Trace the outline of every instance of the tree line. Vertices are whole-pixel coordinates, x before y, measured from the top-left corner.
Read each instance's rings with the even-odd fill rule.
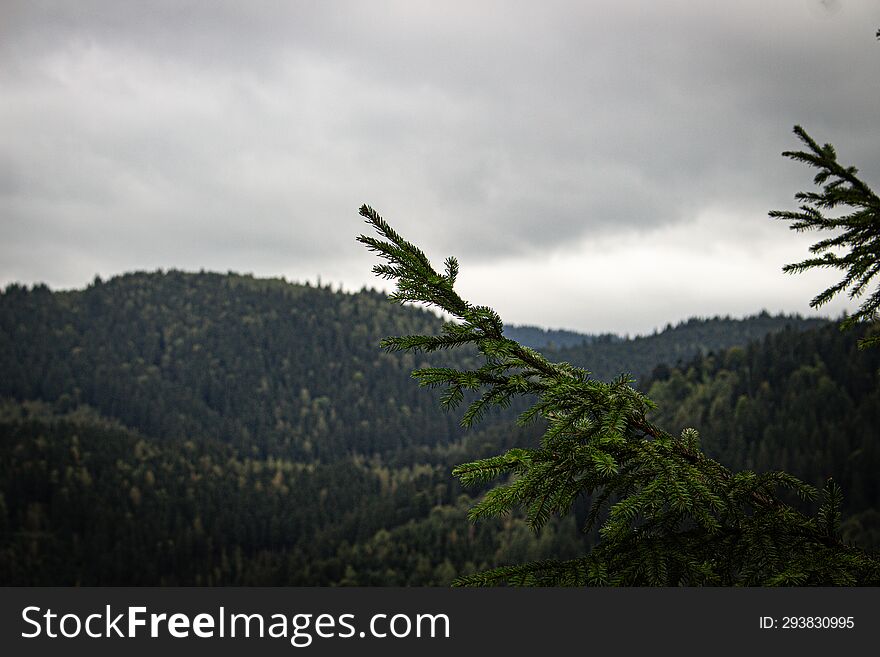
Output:
[[[0,419],[0,579],[7,584],[275,584],[446,585],[461,575],[513,562],[576,555],[585,541],[573,517],[555,521],[534,537],[521,513],[473,526],[466,513],[487,488],[466,489],[448,475],[454,465],[537,440],[538,427],[509,428],[510,412],[491,412],[483,428],[464,431],[455,416],[436,408],[440,395],[419,390],[408,374],[414,366],[474,364],[475,352],[422,355],[383,353],[376,346],[388,333],[438,332],[443,322],[432,313],[387,305],[383,294],[368,289],[351,295],[330,289],[234,275],[169,272],[132,274],[94,283],[86,290],[54,292],[43,286],[9,286],[0,296],[0,385],[4,399]],[[605,340],[610,349],[622,344],[651,345],[658,361],[671,362],[721,349],[727,342],[742,343],[755,331],[807,328],[799,318],[758,316],[745,321],[695,320],[645,338]],[[606,358],[622,370],[628,359],[624,349]]]

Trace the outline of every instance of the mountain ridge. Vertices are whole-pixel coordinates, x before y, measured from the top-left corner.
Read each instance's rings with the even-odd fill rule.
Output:
[[[475,430],[461,430],[456,413],[443,413],[434,392],[418,388],[409,371],[428,363],[475,365],[474,354],[443,351],[427,355],[383,352],[378,343],[386,335],[438,332],[441,319],[419,308],[393,306],[377,291],[348,292],[230,274],[141,272],[94,283],[84,290],[53,292],[46,286],[8,286],[0,296],[0,495],[0,583],[28,585],[445,585],[458,575],[510,562],[578,555],[583,546],[573,514],[550,524],[540,536],[532,536],[520,516],[470,526],[466,514],[480,490],[463,490],[450,473],[454,465],[536,441],[536,427],[515,427],[512,414],[493,413]],[[752,320],[695,320],[645,338],[606,340],[546,353],[550,359],[587,357],[608,370],[640,370],[646,386],[672,378],[677,363],[729,352],[722,345],[768,329],[781,340],[810,344],[810,323],[766,315]],[[671,390],[657,388],[659,400],[669,404]],[[846,340],[832,326],[825,340]],[[655,357],[668,364],[640,365]],[[631,359],[624,347],[640,349]]]
[[[8,286],[0,296],[0,367],[6,374],[0,385],[0,396],[94,406],[98,411],[148,435],[180,440],[193,435],[217,435],[248,453],[274,453],[301,458],[331,459],[349,453],[388,453],[406,443],[449,443],[463,434],[454,415],[439,411],[436,394],[419,389],[408,376],[413,368],[433,364],[464,364],[472,355],[443,351],[431,354],[389,353],[379,349],[379,341],[387,335],[440,332],[441,319],[423,308],[394,306],[378,291],[347,292],[234,274],[169,271],[133,273],[94,283],[84,290],[53,292],[45,286]],[[624,371],[644,377],[656,363],[673,363],[793,325],[809,327],[813,320],[765,314],[744,320],[689,320],[656,335],[626,340],[607,337],[574,348],[547,350],[549,357],[589,367],[598,378],[610,378]]]

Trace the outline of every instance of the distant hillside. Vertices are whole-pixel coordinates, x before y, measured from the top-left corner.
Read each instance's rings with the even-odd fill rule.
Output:
[[[673,365],[710,352],[724,350],[734,346],[742,345],[788,328],[798,331],[821,327],[830,323],[823,319],[806,319],[796,315],[771,315],[763,312],[757,315],[740,319],[718,317],[706,319],[694,318],[681,322],[674,326],[669,325],[660,333],[623,340],[599,339],[584,345],[555,350],[552,355],[555,360],[562,360],[590,370],[596,379],[607,380],[627,372],[636,379],[648,375],[657,364]]]
[[[558,349],[568,347],[573,347],[591,343],[597,340],[620,340],[617,336],[606,334],[600,335],[579,333],[574,331],[558,329],[544,329],[540,327],[527,325],[506,325],[504,329],[504,335],[526,346],[536,349]]]
[[[378,292],[341,293],[329,289],[236,275],[169,272],[128,274],[75,291],[53,292],[44,286],[9,286],[0,299],[0,584],[445,585],[455,576],[505,563],[578,554],[581,539],[572,516],[552,525],[535,538],[517,516],[472,527],[465,515],[478,491],[462,491],[450,474],[453,465],[535,441],[536,427],[515,428],[508,414],[491,414],[477,430],[462,431],[457,413],[443,413],[434,392],[417,387],[409,371],[427,363],[461,365],[474,356],[453,351],[423,356],[384,353],[377,345],[385,335],[439,332],[441,319],[417,308],[393,306]],[[789,327],[785,340],[800,344],[797,331],[817,322],[763,315],[743,320],[692,320],[652,336],[628,340],[594,335],[588,344],[547,353],[552,358],[586,364],[597,376],[610,377],[622,371],[655,376],[660,400],[670,399],[663,382],[676,380],[668,365]],[[849,377],[860,386],[865,378],[854,356]],[[813,364],[809,345],[798,351],[794,362]],[[683,406],[699,409],[699,394]],[[872,500],[868,480],[859,495]],[[776,356],[755,357],[771,363]]]
[[[842,333],[835,325],[808,332],[782,331],[743,347],[737,347],[709,356],[702,356],[673,369],[658,368],[645,384],[649,397],[659,405],[652,421],[675,433],[685,427],[695,427],[701,432],[703,445],[707,453],[733,469],[786,470],[819,487],[832,476],[844,489],[844,507],[855,514],[845,524],[849,537],[872,549],[880,549],[880,402],[880,349],[859,350],[855,343],[868,332],[863,328]]]
[[[502,436],[476,432],[468,442],[444,448],[412,448],[392,462],[351,456],[328,463],[305,463],[287,458],[241,456],[229,445],[210,438],[176,441],[150,439],[84,407],[63,414],[40,402],[18,403],[0,400],[0,585],[223,585],[348,585],[403,586],[448,585],[455,576],[509,561],[576,554],[580,544],[571,518],[551,525],[541,538],[535,538],[522,520],[514,518],[471,526],[465,515],[475,500],[464,494],[448,472],[468,454],[487,455],[508,440],[523,440],[522,432],[506,430]]]
[[[425,311],[394,306],[376,291],[346,294],[319,288],[235,275],[170,273],[132,273],[73,292],[52,292],[45,288],[9,287],[0,298],[0,396],[60,402],[62,408],[86,404],[144,434],[172,441],[210,435],[251,454],[281,454],[302,459],[334,460],[352,453],[388,452],[410,444],[446,442],[461,435],[456,418],[439,411],[436,396],[412,383],[409,373],[417,364],[449,361],[448,352],[417,359],[410,354],[388,354],[378,347],[380,339],[390,334],[439,331],[440,319]]]
[[[430,363],[462,363],[463,354],[453,351],[420,356],[385,352],[377,346],[385,335],[440,331],[441,319],[421,309],[391,305],[379,292],[341,293],[329,289],[247,276],[169,272],[127,274],[79,291],[53,292],[44,287],[9,286],[0,297],[0,397],[53,402],[63,409],[85,404],[143,434],[172,441],[210,435],[252,455],[276,454],[297,459],[335,460],[350,454],[392,453],[412,445],[446,443],[462,436],[456,414],[440,411],[435,393],[418,387],[410,376],[412,368]],[[797,318],[761,315],[743,320],[691,320],[653,336],[627,340],[605,335],[574,349],[546,350],[551,357],[586,366],[598,378],[610,378],[623,371],[646,375],[657,363],[672,363],[750,340],[790,325],[802,328],[818,323]]]

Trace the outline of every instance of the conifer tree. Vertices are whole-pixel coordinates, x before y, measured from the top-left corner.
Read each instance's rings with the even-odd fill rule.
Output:
[[[845,291],[851,299],[864,296],[872,279],[880,272],[880,198],[857,176],[858,171],[854,166],[845,167],[838,162],[834,147],[830,143],[820,147],[801,126],[794,126],[794,133],[807,146],[807,151],[785,151],[782,155],[819,169],[813,183],[822,186],[821,192],[799,192],[794,196],[801,203],[798,211],[770,211],[771,217],[792,222],[790,228],[798,232],[813,230],[832,231],[836,234],[816,242],[809,249],[816,256],[782,267],[786,273],[800,273],[813,268],[830,268],[845,271],[843,279],[815,296],[810,303],[811,307],[818,308],[832,300],[838,294]],[[863,322],[877,322],[880,306],[880,284],[862,302],[857,312],[845,318],[841,323],[841,328],[846,329]],[[859,347],[864,348],[880,344],[880,334],[875,333],[859,341]],[[843,211],[831,216],[825,214],[836,210]],[[848,253],[836,253],[842,249],[849,249]]]
[[[443,273],[436,271],[423,251],[400,236],[374,209],[364,205],[359,211],[379,237],[362,235],[357,238],[384,261],[373,268],[375,274],[397,283],[390,299],[397,303],[423,303],[450,316],[439,335],[411,335],[385,338],[381,345],[388,350],[433,351],[470,345],[478,351],[482,364],[472,370],[433,366],[412,372],[422,386],[443,388],[441,405],[451,409],[467,401],[461,424],[471,426],[492,406],[505,407],[522,395],[534,402],[519,416],[519,423],[543,422],[544,431],[539,444],[457,466],[452,473],[466,485],[501,480],[469,511],[472,521],[524,509],[529,525],[537,532],[553,515],[569,514],[578,496],[587,496],[591,506],[584,530],[599,525],[600,542],[578,559],[515,564],[461,577],[458,585],[837,585],[880,584],[880,561],[842,542],[840,535],[841,489],[830,479],[821,492],[785,472],[733,472],[702,453],[698,432],[692,428],[673,436],[651,422],[648,415],[654,405],[625,374],[610,382],[594,380],[587,370],[553,361],[505,336],[502,320],[491,308],[466,302],[454,289],[459,267],[455,258],[447,257]],[[790,502],[791,492],[818,505],[815,513],[806,513]]]

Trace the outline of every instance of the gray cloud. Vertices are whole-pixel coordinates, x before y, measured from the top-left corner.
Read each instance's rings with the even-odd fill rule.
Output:
[[[370,258],[354,245],[357,206],[367,201],[394,221],[401,231],[441,255],[452,252],[480,262],[532,259],[687,224],[712,207],[765,220],[766,209],[790,206],[793,193],[809,184],[810,174],[778,156],[796,145],[789,128],[800,122],[818,139],[835,143],[844,160],[858,164],[869,179],[880,176],[880,133],[877,129],[880,10],[867,3],[814,1],[710,3],[676,2],[335,2],[6,2],[0,10],[0,231],[0,280],[45,280],[60,286],[82,285],[95,273],[170,266],[346,278],[351,285],[367,279]],[[728,238],[750,240],[746,229]]]

